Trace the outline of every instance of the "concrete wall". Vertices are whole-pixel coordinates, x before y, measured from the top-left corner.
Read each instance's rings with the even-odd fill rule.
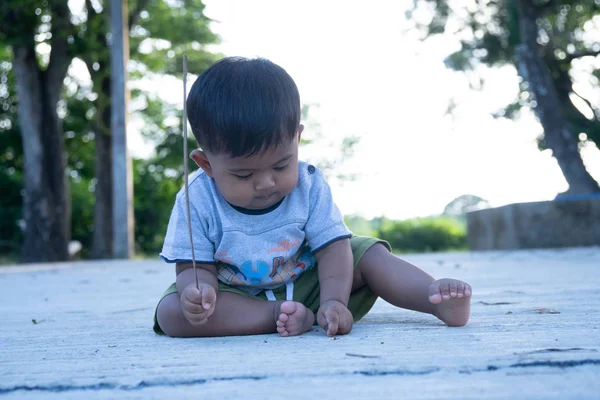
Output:
[[[518,203],[496,208],[475,211],[467,214],[468,244],[472,250],[484,250],[591,246],[600,245],[600,198],[596,196],[591,198],[572,200],[563,200],[527,203]]]

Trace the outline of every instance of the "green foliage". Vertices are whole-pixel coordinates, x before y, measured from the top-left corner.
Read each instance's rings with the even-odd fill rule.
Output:
[[[18,223],[21,216],[21,189],[23,185],[22,170],[24,161],[22,145],[16,112],[15,79],[11,64],[7,61],[0,61],[0,194],[0,249],[0,253],[16,255],[22,236]],[[1,56],[8,53],[7,47],[0,46],[0,60],[7,60]]]
[[[163,166],[160,159],[151,160],[134,160],[134,188],[135,196],[134,201],[136,253],[140,253],[156,257],[160,251],[166,231],[172,207],[175,201],[175,197],[182,184],[182,179],[170,177],[168,169]]]
[[[593,38],[598,25],[597,19],[600,14],[600,0],[583,1],[579,0],[532,0],[537,9],[538,42],[543,59],[550,72],[555,87],[562,102],[561,107],[568,121],[571,125],[575,140],[579,140],[579,133],[586,133],[588,140],[600,147],[600,112],[594,99],[585,99],[573,89],[573,61],[588,57],[598,57],[600,53],[597,42]],[[424,39],[430,36],[451,31],[457,37],[461,38],[461,49],[446,58],[447,67],[458,71],[473,72],[477,66],[481,64],[492,67],[507,65],[518,66],[514,50],[521,42],[519,12],[516,0],[471,0],[465,1],[443,0],[414,0],[414,8],[408,13],[409,18],[414,11],[422,7],[433,10],[432,20],[426,24],[416,24],[416,28],[422,32]],[[516,100],[494,114],[495,117],[514,118],[519,116],[519,112],[523,107],[534,108],[533,97],[529,95],[527,81],[519,85],[520,93]],[[594,113],[594,118],[588,119],[568,99],[572,94],[583,99]],[[598,89],[600,83],[598,68],[589,72],[589,83]],[[542,135],[539,142],[540,149],[545,149],[545,144]]]
[[[373,220],[368,220],[360,216],[356,215],[350,215],[344,217],[344,221],[346,225],[355,235],[362,236],[368,236],[372,237],[377,235],[378,228],[374,227]]]
[[[55,34],[69,35],[69,53],[84,62],[92,79],[91,86],[79,76],[68,76],[65,82],[63,101],[60,105],[64,126],[68,174],[71,182],[72,239],[83,243],[82,256],[87,257],[92,242],[96,179],[96,136],[110,133],[107,118],[110,103],[109,4],[108,0],[85,1],[83,12],[69,15],[71,23]],[[50,17],[54,7],[64,7],[66,0],[47,2],[32,0],[7,0],[0,3],[0,20],[8,20],[16,13],[23,13],[21,20],[27,22],[24,26],[0,23],[0,189],[4,195],[0,199],[0,253],[5,254],[18,250],[21,234],[18,224],[21,217],[23,152],[17,117],[17,99],[11,60],[13,55],[10,46],[20,42],[52,45],[52,22]],[[131,75],[132,80],[150,78],[155,74],[171,74],[181,77],[181,60],[183,53],[187,53],[189,72],[200,73],[221,55],[209,52],[204,46],[218,42],[218,37],[210,30],[209,19],[203,14],[204,6],[201,0],[129,0],[130,34],[130,56],[135,68]],[[139,97],[144,106],[136,112],[148,122],[144,129],[145,136],[155,143],[158,158],[150,160],[135,160],[134,182],[135,190],[136,244],[141,251],[154,253],[165,230],[175,194],[181,185],[182,165],[181,111],[144,91],[136,90],[131,94],[134,101]],[[38,54],[41,67],[47,65],[47,55]],[[174,119],[178,122],[170,125],[166,122]],[[196,146],[191,138],[190,148]]]
[[[210,52],[203,47],[207,44],[217,43],[219,39],[210,29],[209,24],[211,20],[204,15],[204,3],[200,0],[180,0],[176,1],[158,0],[138,0],[129,3],[130,12],[135,22],[130,28],[131,32],[130,44],[131,50],[131,59],[143,64],[148,71],[164,74],[181,75],[181,69],[183,54],[187,54],[188,60],[188,70],[193,73],[200,73],[221,56]]]
[[[21,24],[4,23],[0,24],[0,41],[4,44],[29,44],[35,39],[31,35],[41,23],[43,17],[49,14],[50,5],[48,1],[28,0],[3,0],[0,3],[0,21],[8,21],[18,19]],[[41,34],[40,37],[44,38],[46,35]],[[7,59],[0,57],[0,60]]]
[[[70,180],[71,190],[71,234],[72,240],[81,242],[82,246],[81,252],[78,256],[85,259],[89,254],[92,242],[94,223],[94,185],[92,179],[87,179],[72,175]]]
[[[160,160],[160,164],[165,168],[173,171],[172,176],[178,179],[183,176],[183,137],[181,123],[183,119],[183,114],[182,110],[170,104],[164,103],[160,99],[146,93],[139,95],[144,98],[145,107],[140,110],[141,115],[145,122],[142,128],[142,134],[147,139],[157,144],[155,148],[156,157]],[[197,144],[194,137],[188,128],[188,149],[196,148]],[[190,162],[189,167],[191,172],[197,168],[194,162]]]
[[[82,248],[79,256],[83,258],[88,257],[92,243],[94,226],[95,188],[96,184],[95,171],[95,137],[98,133],[93,130],[96,109],[93,99],[94,95],[90,88],[77,86],[71,77],[66,77],[65,106],[66,113],[63,122],[67,160],[67,173],[69,174],[71,191],[71,239],[82,243]]]
[[[75,86],[72,93],[67,92],[65,103],[65,107],[66,113],[63,119],[63,126],[65,137],[65,145],[67,156],[67,168],[72,177],[90,180],[94,178],[95,164],[95,138],[96,134],[92,128],[96,110],[94,102],[90,100],[92,93],[89,88],[80,88]],[[65,81],[70,82],[71,78],[68,77]]]
[[[386,221],[381,227],[379,231],[378,237],[389,242],[395,252],[432,252],[454,250],[463,250],[467,248],[466,235],[466,227],[464,223],[461,223],[456,219],[448,217],[430,217],[428,218],[419,218],[402,221]]]
[[[17,115],[17,97],[15,91],[15,78],[11,63],[7,61],[0,61],[0,193],[0,253],[9,255],[11,260],[15,260],[23,236],[18,224],[22,216],[22,195],[23,179],[22,175],[24,160],[22,144]],[[83,243],[82,256],[86,256],[92,237],[94,201],[93,193],[94,149],[93,134],[89,129],[89,118],[85,116],[94,108],[86,97],[86,90],[77,90],[71,96],[67,96],[65,106],[66,114],[63,120],[65,131],[65,144],[67,151],[67,171],[69,175],[71,188],[72,238]],[[0,54],[11,54],[6,49],[0,50]]]
[[[345,216],[345,222],[348,227],[355,235],[377,237],[387,241],[391,244],[395,253],[448,251],[467,250],[466,231],[466,224],[462,218],[458,217],[445,215],[411,219],[399,221],[390,220],[384,217],[380,217],[369,220],[357,215]]]

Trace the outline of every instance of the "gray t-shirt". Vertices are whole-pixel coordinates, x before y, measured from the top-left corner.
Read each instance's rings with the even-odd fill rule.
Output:
[[[330,188],[320,170],[304,162],[299,162],[299,176],[296,188],[278,204],[267,210],[252,212],[234,207],[223,198],[213,180],[202,171],[192,176],[189,185],[190,209],[196,262],[217,264],[218,280],[255,294],[264,289],[272,289],[293,281],[303,272],[313,267],[315,261],[312,254],[333,242],[353,236],[344,223],[342,215],[333,201]],[[184,188],[177,195],[160,256],[167,262],[191,262],[192,258],[187,222]]]

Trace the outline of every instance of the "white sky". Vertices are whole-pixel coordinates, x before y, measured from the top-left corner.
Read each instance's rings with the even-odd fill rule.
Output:
[[[484,92],[470,91],[465,75],[448,71],[443,64],[444,57],[453,51],[456,41],[440,38],[422,44],[413,33],[405,33],[404,11],[411,1],[376,0],[372,1],[265,0],[206,0],[208,16],[218,21],[212,27],[222,38],[222,43],[214,49],[228,55],[267,57],[285,68],[295,80],[300,90],[302,103],[320,103],[320,122],[324,135],[338,141],[346,135],[362,136],[352,160],[345,164],[347,171],[360,173],[359,178],[342,186],[332,183],[335,199],[345,214],[358,213],[366,217],[384,215],[397,219],[441,213],[448,202],[461,194],[473,194],[483,197],[496,206],[514,202],[548,200],[568,187],[557,164],[548,152],[539,153],[535,140],[542,129],[530,113],[517,122],[493,119],[489,114],[513,100],[517,91],[517,74],[511,67],[488,72],[488,84]],[[181,104],[181,82],[156,82],[156,91],[168,101]],[[600,179],[600,151],[585,148],[584,157],[591,172]],[[451,98],[459,102],[454,119],[443,115]],[[137,133],[132,131],[131,144],[134,154],[144,148]],[[310,154],[301,154],[301,158],[310,158]]]

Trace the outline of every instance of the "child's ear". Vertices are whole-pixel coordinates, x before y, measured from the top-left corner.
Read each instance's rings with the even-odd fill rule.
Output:
[[[297,136],[298,134],[297,140],[298,138],[298,142],[299,144],[301,140],[301,136],[304,129],[304,125],[302,124],[300,124],[298,129]]]
[[[191,152],[190,157],[200,168],[202,168],[209,177],[212,177],[212,168],[210,163],[206,155],[203,151],[196,149]]]

